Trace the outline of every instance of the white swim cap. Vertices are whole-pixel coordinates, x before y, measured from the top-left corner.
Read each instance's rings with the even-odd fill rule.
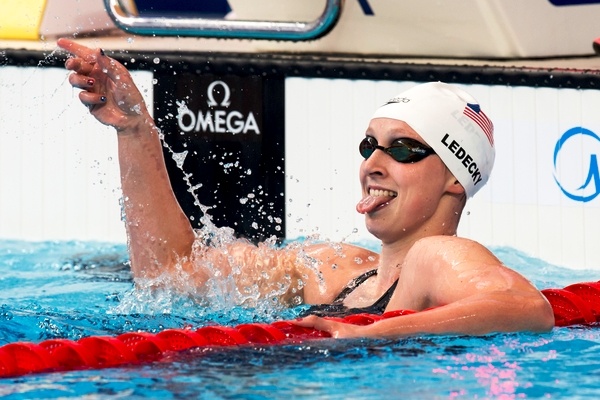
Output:
[[[455,86],[439,82],[433,82],[418,85],[394,97],[376,111],[373,118],[389,118],[403,121],[413,128],[436,153],[465,189],[467,196],[472,197],[488,180],[494,163],[495,155],[493,135],[493,124],[480,108],[478,102],[469,94]]]

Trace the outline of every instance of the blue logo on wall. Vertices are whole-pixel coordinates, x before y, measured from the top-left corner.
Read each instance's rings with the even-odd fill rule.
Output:
[[[587,167],[587,173],[582,174],[580,178],[574,178],[572,175],[566,178],[562,174],[559,178],[558,167],[559,155],[566,152],[564,146],[571,140],[575,138],[592,140],[600,144],[600,137],[590,130],[580,127],[574,127],[565,132],[556,144],[554,152],[554,177],[557,184],[563,193],[570,199],[581,202],[588,202],[597,197],[600,193],[600,175],[597,154],[593,152],[591,148],[584,146],[584,148],[590,149],[589,156],[589,168],[586,163],[587,154],[581,152],[579,155],[584,154],[583,158],[584,172]],[[567,160],[561,163],[572,161],[577,162],[579,157],[574,157],[570,154],[561,157]],[[570,184],[576,189],[568,189],[564,187]]]

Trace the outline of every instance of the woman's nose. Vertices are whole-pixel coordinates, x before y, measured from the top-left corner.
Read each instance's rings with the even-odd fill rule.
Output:
[[[387,163],[391,160],[391,157],[384,151],[380,149],[375,149],[373,153],[366,159],[364,160],[362,165],[365,173],[370,174],[378,174],[383,175],[386,169],[385,167]]]

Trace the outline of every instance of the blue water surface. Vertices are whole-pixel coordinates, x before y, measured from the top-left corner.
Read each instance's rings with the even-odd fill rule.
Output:
[[[9,399],[94,398],[313,399],[344,399],[403,398],[413,399],[534,398],[600,398],[600,328],[580,326],[556,329],[546,334],[495,334],[478,337],[454,336],[422,336],[395,340],[363,339],[341,340],[323,339],[294,344],[194,349],[159,362],[127,367],[40,374],[0,380],[0,396]],[[132,285],[125,245],[87,242],[42,242],[0,241],[0,345],[20,341],[38,342],[54,338],[78,339],[89,335],[114,335],[135,331],[157,332],[166,328],[197,327],[209,324],[236,325],[247,322],[267,322],[294,317],[299,310],[256,310],[239,308],[206,308],[188,299],[163,296],[144,312],[127,311],[126,302],[131,301]],[[575,271],[557,267],[508,248],[492,248],[506,264],[526,275],[539,288],[562,287],[571,283],[598,280],[600,271]]]

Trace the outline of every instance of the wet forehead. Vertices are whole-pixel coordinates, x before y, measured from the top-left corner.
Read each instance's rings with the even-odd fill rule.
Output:
[[[399,138],[410,138],[415,139],[421,142],[424,142],[422,137],[411,127],[406,122],[399,120],[387,118],[375,118],[370,121],[370,123],[365,135],[373,136],[379,143],[387,143]]]

